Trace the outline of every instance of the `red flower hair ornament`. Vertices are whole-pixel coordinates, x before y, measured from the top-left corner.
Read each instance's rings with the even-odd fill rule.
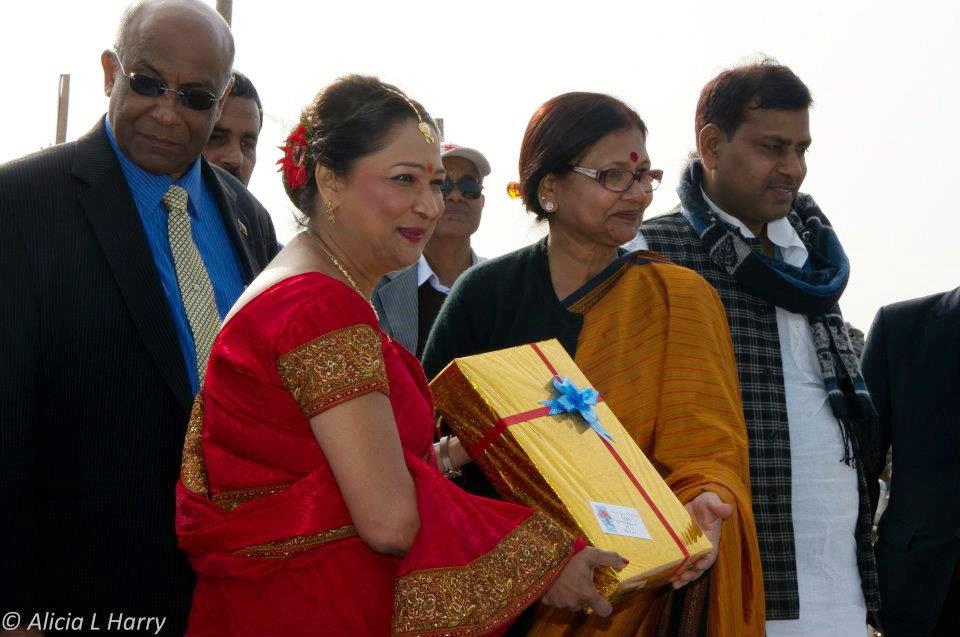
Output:
[[[287,137],[284,145],[279,147],[285,154],[276,162],[280,167],[277,171],[282,173],[284,179],[291,190],[296,190],[304,186],[307,181],[306,157],[308,145],[306,129],[301,122]]]

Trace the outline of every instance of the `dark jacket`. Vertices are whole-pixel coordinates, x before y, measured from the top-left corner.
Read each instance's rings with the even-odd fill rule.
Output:
[[[932,634],[960,555],[960,287],[950,292],[881,307],[870,331],[863,359],[863,373],[880,416],[882,458],[893,447],[893,470],[889,505],[880,523],[877,551],[882,601],[881,620],[888,636]],[[877,466],[870,479],[875,480],[883,466]]]
[[[182,632],[192,593],[194,575],[176,544],[174,529],[175,487],[192,396],[175,328],[139,215],[101,122],[82,138],[0,166],[0,288],[4,297],[0,312],[0,508],[4,512],[0,607],[3,611],[44,609],[77,615],[96,611],[167,617],[165,632]],[[268,213],[238,180],[203,160],[202,175],[216,198],[245,279],[249,282],[277,252],[276,236]]]

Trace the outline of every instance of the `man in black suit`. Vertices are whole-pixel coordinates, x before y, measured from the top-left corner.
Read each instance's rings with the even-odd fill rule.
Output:
[[[109,114],[82,138],[0,166],[0,291],[0,508],[4,513],[0,584],[0,613],[20,611],[23,630],[40,610],[83,618],[79,633],[93,629],[91,614],[98,611],[97,628],[106,630],[111,615],[155,618],[151,631],[162,622],[164,634],[183,633],[193,587],[193,573],[176,544],[174,528],[175,490],[189,408],[204,375],[207,354],[221,319],[243,289],[276,253],[276,236],[268,214],[238,180],[199,157],[228,91],[234,44],[227,24],[211,8],[195,0],[147,0],[129,9],[122,20],[115,51],[105,51],[102,57]],[[51,624],[33,624],[32,628],[50,631]]]
[[[960,288],[953,291],[883,307],[878,313],[869,334],[863,359],[863,373],[881,418],[882,459],[893,445],[893,471],[889,505],[879,525],[879,538],[876,546],[882,599],[880,616],[887,636],[957,635],[956,608],[949,608],[944,603],[960,561],[960,369]],[[873,483],[882,467],[876,467]],[[941,611],[954,617],[941,617]]]

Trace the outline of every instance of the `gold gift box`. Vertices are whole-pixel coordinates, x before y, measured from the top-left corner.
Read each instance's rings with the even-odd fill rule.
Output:
[[[458,437],[502,497],[541,510],[575,535],[585,538],[591,545],[616,552],[630,561],[620,572],[610,568],[597,569],[596,582],[601,593],[612,600],[630,591],[656,587],[710,551],[712,545],[601,398],[595,408],[600,424],[614,440],[608,443],[578,412],[547,415],[548,408],[540,404],[557,396],[552,383],[554,376],[569,378],[579,389],[590,388],[589,382],[556,339],[453,360],[430,384],[437,412]],[[650,539],[634,537],[645,529]],[[638,526],[632,510],[638,513],[643,525]],[[601,526],[603,517],[608,525],[608,532]]]

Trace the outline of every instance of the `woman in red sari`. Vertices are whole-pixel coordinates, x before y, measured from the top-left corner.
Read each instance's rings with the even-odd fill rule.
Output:
[[[368,297],[381,275],[416,262],[443,207],[439,187],[444,175],[435,128],[426,111],[395,88],[364,76],[341,79],[317,95],[288,139],[281,165],[286,191],[305,216],[306,231],[294,238],[246,291],[229,314],[213,346],[202,392],[196,399],[186,439],[181,479],[177,491],[177,532],[198,576],[189,628],[190,635],[477,635],[502,633],[525,607],[542,597],[546,603],[573,609],[587,603],[602,615],[612,610],[592,585],[592,571],[598,565],[624,566],[620,556],[587,547],[542,515],[520,506],[467,495],[440,474],[468,460],[457,440],[448,440],[435,452],[432,402],[418,360],[382,332]]]

